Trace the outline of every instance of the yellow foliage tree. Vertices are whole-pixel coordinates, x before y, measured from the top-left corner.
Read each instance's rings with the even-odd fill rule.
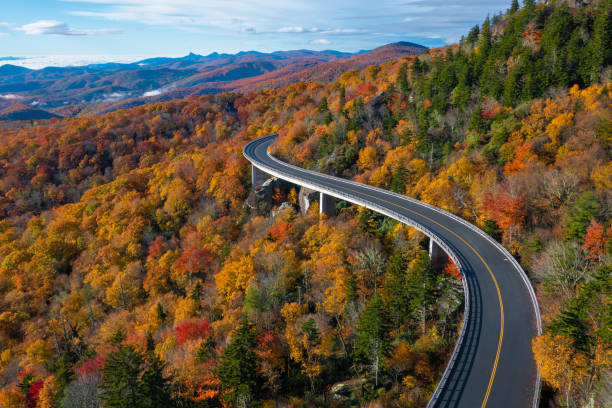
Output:
[[[358,164],[361,169],[366,170],[372,169],[375,166],[377,153],[375,148],[370,146],[366,146],[360,150],[358,158]]]
[[[255,266],[252,258],[248,255],[243,255],[233,254],[236,256],[229,256],[230,261],[225,263],[220,272],[215,275],[215,280],[219,291],[229,304],[239,292],[244,292],[250,283],[255,277]]]
[[[421,199],[425,202],[434,205],[451,212],[455,212],[458,210],[458,206],[454,197],[456,189],[448,178],[441,175],[441,177],[436,178],[433,182],[429,184],[421,194]]]
[[[570,393],[575,387],[584,381],[588,374],[588,366],[589,362],[586,356],[573,348],[571,339],[562,335],[553,335],[546,333],[535,338],[532,343],[534,357],[540,369],[543,380],[556,389],[561,390],[565,393],[566,401],[569,406]]]
[[[174,320],[175,324],[187,319],[194,317],[198,314],[199,310],[199,306],[198,302],[190,297],[178,299],[176,305],[174,312]]]
[[[0,390],[0,407],[7,408],[24,408],[26,405],[26,400],[25,396],[22,391],[15,386],[10,387],[6,387]]]
[[[44,380],[43,385],[39,393],[38,400],[36,407],[39,408],[51,408],[55,407],[54,400],[55,395],[57,392],[57,384],[54,376],[49,376]]]

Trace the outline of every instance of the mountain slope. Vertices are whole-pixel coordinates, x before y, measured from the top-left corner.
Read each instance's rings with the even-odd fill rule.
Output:
[[[233,54],[212,53],[206,56],[192,54],[179,58],[152,58],[129,64],[98,64],[80,67],[50,67],[39,70],[31,70],[10,65],[0,66],[0,93],[16,94],[24,104],[35,103],[49,109],[55,108],[64,113],[74,110],[65,105],[104,104],[99,108],[92,108],[96,113],[158,100],[168,100],[173,98],[226,91],[245,91],[265,87],[275,88],[302,80],[317,80],[325,82],[333,79],[346,69],[359,69],[369,64],[380,63],[393,58],[421,53],[426,48],[410,43],[396,43],[358,54],[353,54],[334,51],[319,51],[301,50],[266,53],[252,51]],[[10,101],[0,99],[0,107],[10,105]]]
[[[15,104],[17,105],[12,105],[0,111],[0,121],[11,121],[34,120],[45,120],[55,118],[61,118],[61,116],[52,113],[45,110],[39,109],[29,106],[21,104]]]

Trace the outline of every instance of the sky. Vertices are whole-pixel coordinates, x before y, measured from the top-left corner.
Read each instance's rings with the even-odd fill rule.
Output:
[[[9,63],[31,67],[78,65],[111,61],[130,62],[153,56],[181,56],[192,52],[205,55],[215,51],[232,53],[250,50],[266,52],[297,49],[359,51],[398,41],[409,41],[432,47],[456,42],[473,26],[482,22],[486,16],[508,8],[511,0],[396,0],[146,0],[0,0],[0,64]],[[16,60],[6,60],[9,56],[21,58]]]

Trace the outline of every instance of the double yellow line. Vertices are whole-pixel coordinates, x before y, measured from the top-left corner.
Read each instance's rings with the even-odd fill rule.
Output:
[[[380,201],[384,202],[412,213],[421,217],[433,223],[447,231],[456,237],[471,249],[485,266],[493,281],[497,292],[500,308],[500,330],[497,350],[488,385],[481,406],[483,408],[486,406],[491,390],[499,361],[503,339],[504,331],[504,310],[502,297],[498,283],[490,267],[477,250],[464,239],[456,233],[440,223],[418,212],[403,206],[373,195],[368,194],[345,186],[341,187],[358,194],[367,196]],[[322,181],[318,181],[318,183],[325,184],[331,187],[336,187],[331,184]]]

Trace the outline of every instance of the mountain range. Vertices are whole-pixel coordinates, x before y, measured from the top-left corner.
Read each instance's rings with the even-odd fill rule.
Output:
[[[122,63],[97,64],[75,67],[51,67],[35,70],[9,64],[0,66],[0,110],[16,104],[26,113],[16,116],[27,119],[41,119],[40,108],[62,116],[74,116],[79,114],[100,113],[157,101],[162,101],[196,95],[218,93],[228,91],[246,92],[266,88],[276,88],[300,81],[317,81],[325,83],[337,79],[343,72],[404,57],[423,53],[427,48],[410,42],[397,42],[367,51],[349,53],[330,50],[322,51],[300,50],[266,53],[251,51],[228,54],[213,53],[205,56],[191,53],[181,58],[151,58],[128,64]],[[28,111],[36,111],[36,117],[28,117]],[[19,109],[13,109],[8,117],[12,118]],[[1,114],[0,120],[6,116]]]

